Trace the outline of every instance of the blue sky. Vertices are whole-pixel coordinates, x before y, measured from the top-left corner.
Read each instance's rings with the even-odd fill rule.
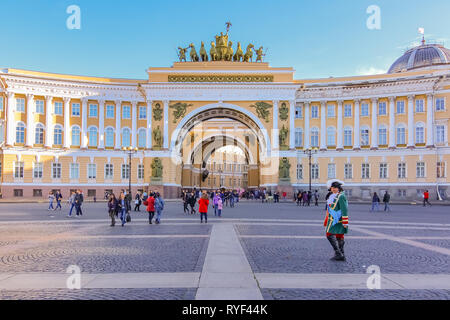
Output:
[[[0,68],[8,67],[71,74],[143,79],[147,77],[145,70],[151,66],[170,66],[177,60],[176,47],[185,46],[192,42],[199,47],[202,40],[208,45],[215,35],[225,30],[225,21],[231,21],[233,25],[230,32],[230,38],[235,44],[240,41],[244,48],[249,42],[268,48],[266,60],[273,66],[284,66],[295,67],[297,79],[353,75],[385,71],[406,49],[419,41],[418,27],[425,27],[426,37],[445,43],[446,47],[450,47],[450,0],[419,1],[415,0],[282,0],[273,1],[263,0],[191,1],[169,0],[162,1],[142,0],[0,0],[0,31],[1,37]],[[81,30],[70,30],[66,28],[67,7],[74,4],[81,8]],[[366,26],[367,15],[366,10],[369,5],[378,5],[381,10],[381,30],[369,30]]]

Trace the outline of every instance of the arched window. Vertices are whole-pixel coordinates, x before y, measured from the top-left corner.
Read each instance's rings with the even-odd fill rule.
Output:
[[[122,146],[125,147],[130,147],[131,143],[131,134],[130,129],[126,128],[125,127],[122,131]]]
[[[296,128],[295,131],[295,147],[302,147],[303,145],[303,130],[300,128]]]
[[[44,144],[44,126],[40,123],[36,125],[35,130],[35,144],[40,144],[40,145]]]
[[[20,143],[18,144],[24,143],[25,139],[25,124],[21,122],[20,121],[17,125],[16,130],[16,143]]]
[[[365,127],[361,128],[361,145],[364,146],[369,146],[370,141],[369,138],[369,132],[370,132],[368,127]]]
[[[387,141],[387,127],[385,125],[381,125],[378,130],[378,144],[383,146],[388,144]]]
[[[114,129],[110,127],[108,127],[105,131],[105,146],[108,147],[114,147],[115,137],[114,133]]]
[[[71,132],[72,140],[72,145],[75,146],[80,146],[80,128],[77,126],[73,126],[72,129],[72,134]]]
[[[56,125],[54,128],[54,145],[62,145],[62,127],[60,125]]]
[[[88,137],[89,147],[96,147],[98,142],[98,132],[96,127],[90,127],[88,131]]]
[[[314,128],[311,129],[311,147],[319,147],[319,129],[314,127]]]
[[[344,145],[345,147],[349,147],[352,146],[352,128],[350,127],[345,127],[344,130]]]
[[[138,134],[138,147],[141,148],[145,148],[146,146],[146,130],[144,129],[139,129]]]
[[[333,127],[328,127],[327,130],[327,146],[336,146],[336,129]]]
[[[424,124],[420,122],[416,124],[415,130],[415,134],[416,144],[420,144],[425,143],[425,131]]]
[[[404,125],[402,124],[398,126],[396,131],[397,145],[401,145],[406,144],[406,129]]]

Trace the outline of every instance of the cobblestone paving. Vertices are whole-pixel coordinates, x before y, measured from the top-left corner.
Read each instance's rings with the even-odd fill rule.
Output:
[[[142,235],[209,235],[211,231],[211,225],[202,225],[198,224],[186,225],[187,224],[179,225],[166,225],[162,224],[158,225],[150,225],[144,222],[134,223],[133,222],[123,228],[119,224],[114,227],[109,227],[106,225],[100,225],[96,228],[83,232],[83,235],[94,235],[98,236],[103,235]]]
[[[195,298],[196,289],[185,288],[175,289],[156,288],[154,289],[93,289],[71,290],[66,290],[62,289],[58,290],[39,290],[17,291],[0,291],[0,300],[194,300]]]
[[[350,290],[306,289],[261,289],[264,299],[269,300],[342,300],[450,300],[450,290]]]
[[[267,235],[274,236],[278,235],[285,236],[324,236],[325,232],[323,227],[319,225],[313,226],[290,226],[289,224],[283,225],[275,225],[273,226],[269,224],[263,226],[259,225],[244,225],[238,224],[236,227],[240,235]],[[362,233],[357,231],[352,231],[348,234],[362,236],[366,235]]]
[[[433,245],[446,248],[450,248],[450,240],[441,240],[438,239],[434,240],[415,240],[417,241]],[[450,270],[450,265],[449,268]]]

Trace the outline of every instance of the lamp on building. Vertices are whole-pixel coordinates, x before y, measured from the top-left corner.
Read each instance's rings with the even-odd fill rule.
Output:
[[[128,154],[129,158],[128,170],[129,186],[128,192],[130,196],[130,202],[131,200],[131,159],[133,154],[137,153],[138,149],[137,147],[135,148],[131,147],[123,147],[123,151]]]
[[[312,155],[317,153],[318,152],[318,148],[309,148],[305,150],[304,149],[304,153],[308,155],[309,161],[309,190],[311,193],[312,189]]]

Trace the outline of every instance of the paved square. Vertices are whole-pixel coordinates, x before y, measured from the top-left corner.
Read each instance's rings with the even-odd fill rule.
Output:
[[[322,224],[324,215],[323,205],[316,207],[297,207],[294,203],[264,204],[254,201],[240,201],[235,208],[224,208],[223,217],[217,218],[210,208],[208,224],[201,224],[198,215],[185,215],[180,202],[168,202],[160,225],[149,225],[146,212],[132,212],[132,221],[124,227],[110,227],[105,203],[86,203],[82,218],[66,217],[68,210],[48,212],[45,204],[0,204],[0,299],[187,299],[253,299],[328,299],[330,295],[345,299],[450,299],[450,218],[444,205],[424,209],[419,206],[393,206],[393,212],[369,212],[369,206],[350,203],[350,231],[346,239],[347,262],[333,262],[328,259],[334,254],[324,235]],[[81,268],[81,290],[67,290],[67,280],[71,275],[65,271],[73,264]],[[374,265],[380,267],[380,290],[368,290],[367,281],[373,275],[367,273],[367,268]]]

